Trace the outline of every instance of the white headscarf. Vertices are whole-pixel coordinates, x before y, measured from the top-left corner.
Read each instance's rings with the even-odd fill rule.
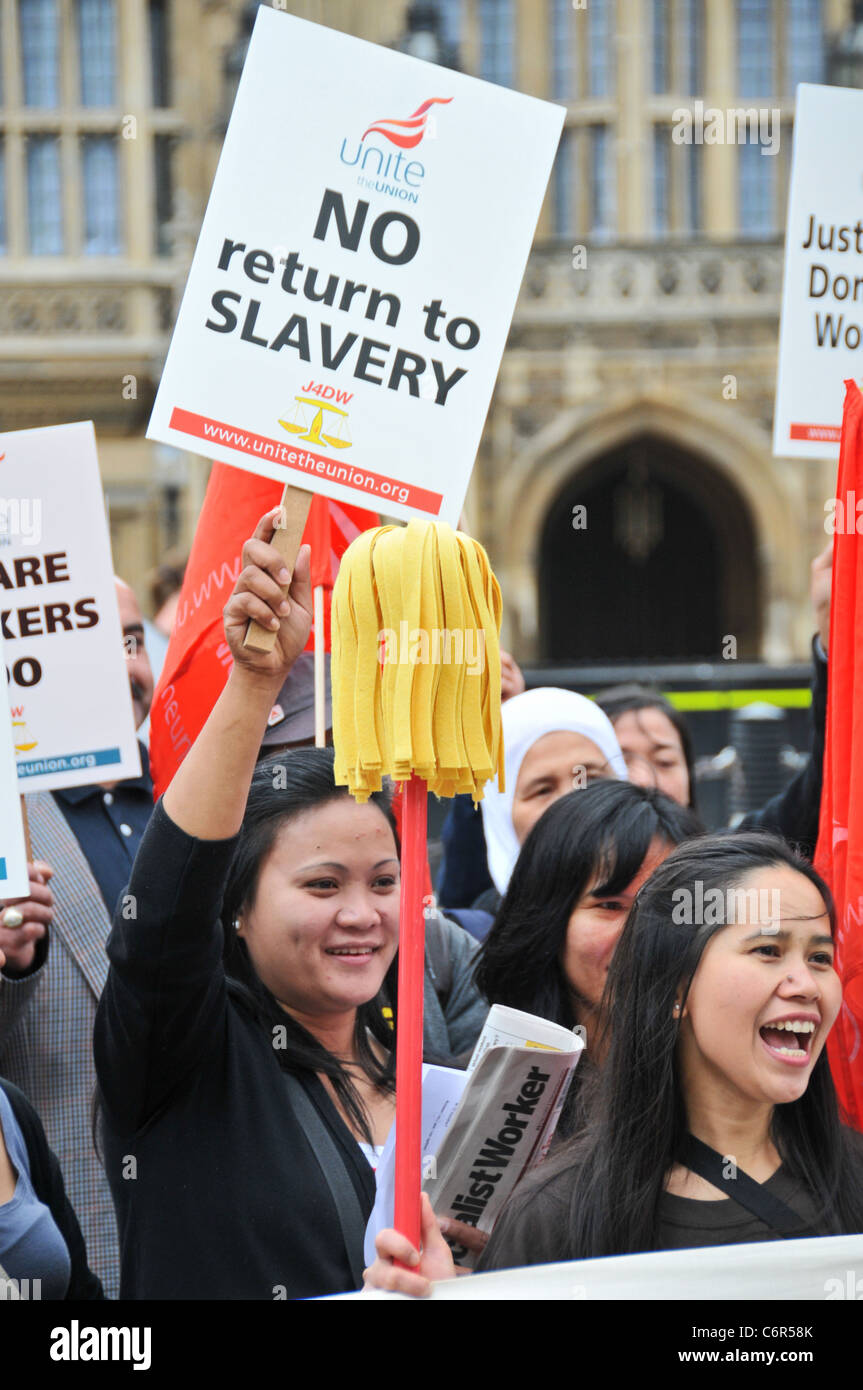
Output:
[[[514,794],[522,762],[532,745],[547,734],[560,731],[571,731],[590,739],[597,745],[615,775],[625,781],[629,776],[612,723],[596,703],[579,694],[559,688],[545,687],[519,694],[504,702],[500,710],[505,752],[505,772],[506,792],[500,793],[494,781],[487,782],[481,806],[490,874],[499,892],[505,894],[520,848],[512,822]]]

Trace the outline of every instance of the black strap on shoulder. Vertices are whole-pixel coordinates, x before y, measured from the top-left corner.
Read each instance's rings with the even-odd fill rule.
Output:
[[[764,1185],[757,1182],[735,1165],[731,1165],[733,1171],[727,1171],[730,1161],[702,1141],[688,1134],[680,1151],[679,1162],[718,1189],[725,1192],[740,1205],[784,1238],[802,1238],[816,1235],[814,1231],[804,1225],[799,1215],[787,1204],[765,1190]]]
[[[298,1078],[284,1070],[284,1076],[296,1114],[333,1199],[341,1228],[356,1289],[362,1286],[364,1265],[363,1250],[366,1224],[355,1188],[345,1167],[345,1161],[334,1140]]]

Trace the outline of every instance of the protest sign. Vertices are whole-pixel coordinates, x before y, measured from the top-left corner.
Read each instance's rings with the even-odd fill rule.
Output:
[[[398,519],[433,518],[457,524],[564,118],[564,109],[261,7],[148,430],[148,436],[340,501],[368,506]]]
[[[5,717],[7,681],[3,642],[0,637],[0,899],[30,896],[25,839],[16,770],[12,719]]]
[[[863,91],[803,84],[797,90],[793,158],[786,233],[785,266],[773,448],[774,456],[838,458],[846,378],[863,376],[863,200],[854,171],[863,159]]]
[[[710,1246],[707,1259],[704,1246],[520,1267],[434,1281],[428,1298],[414,1300],[419,1307],[431,1301],[577,1301],[602,1302],[695,1300],[713,1303],[789,1303],[860,1300],[863,1289],[863,1235],[830,1236]],[[360,1292],[330,1296],[326,1301],[378,1300],[393,1306],[409,1295],[368,1288]],[[728,1358],[740,1362],[745,1354],[737,1347],[728,1350]],[[763,1336],[779,1338],[781,1330],[768,1324]],[[747,1338],[756,1336],[756,1328],[744,1327]],[[590,1309],[591,1329],[595,1327],[596,1308]],[[638,1354],[643,1357],[643,1340],[638,1338]],[[622,1322],[622,1314],[615,1308],[614,1317]],[[770,1353],[763,1351],[759,1354],[764,1361]],[[656,1329],[664,1324],[658,1316]]]
[[[71,424],[0,435],[0,506],[5,520],[0,535],[0,586],[3,605],[0,620],[5,646],[19,790],[23,792],[54,789],[137,776],[141,770],[114,583],[110,547],[92,423]]]

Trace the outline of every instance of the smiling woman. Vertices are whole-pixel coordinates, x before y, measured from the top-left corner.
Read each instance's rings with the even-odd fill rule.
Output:
[[[814,870],[775,837],[749,834],[705,837],[676,848],[643,887],[618,946],[607,983],[614,1028],[591,1131],[553,1161],[533,1190],[531,1238],[522,1230],[514,1206],[489,1243],[487,1267],[644,1250],[772,1239],[781,1234],[839,1234],[863,1230],[863,1157],[858,1136],[842,1128],[824,1046],[841,1004],[841,985],[833,967],[833,913],[828,891]],[[732,919],[675,924],[670,910],[675,892],[696,886],[724,891]],[[747,1202],[747,1180],[786,1210],[788,1228],[781,1232]],[[761,920],[760,904],[778,893],[781,921]],[[724,1156],[724,1163],[703,1165],[704,1151]],[[552,1209],[561,1228],[552,1230]]]
[[[677,846],[638,891],[610,965],[603,1006],[611,1017],[609,1050],[593,1099],[588,1128],[523,1181],[500,1217],[476,1269],[483,1270],[646,1251],[863,1232],[863,1139],[842,1124],[824,1046],[841,1004],[841,986],[833,965],[833,909],[828,889],[815,871],[775,836],[749,833],[703,837]],[[428,1293],[428,1279],[448,1277],[453,1267],[430,1210],[426,1210],[420,1259],[394,1231],[378,1236],[378,1259],[366,1276],[371,1285],[417,1294]],[[698,884],[706,897],[717,888],[734,910],[717,920],[674,921],[674,895],[685,887],[695,898]],[[762,920],[761,903],[779,895],[780,921]],[[394,1269],[393,1258],[405,1260],[413,1269]]]
[[[332,750],[300,749],[255,767],[269,712],[308,636],[311,618],[308,547],[301,549],[286,601],[281,586],[290,579],[271,540],[274,517],[270,513],[244,548],[244,568],[225,610],[225,630],[234,665],[207,723],[153,813],[123,901],[135,908],[117,915],[108,945],[111,970],[99,1006],[94,1038],[106,1166],[119,1219],[123,1298],[264,1299],[306,1297],[349,1290],[361,1282],[363,1230],[375,1197],[374,1172],[362,1147],[379,1145],[393,1120],[393,1023],[382,987],[397,948],[399,864],[393,822],[385,792],[360,807],[334,780]],[[265,655],[242,646],[250,617],[278,631],[274,649]]]
[[[607,988],[613,1031],[589,1132],[560,1153],[535,1183],[525,1185],[521,1205],[514,1203],[494,1232],[483,1268],[658,1249],[766,1240],[789,1235],[837,1234],[863,1231],[863,1152],[860,1137],[842,1126],[824,1046],[841,1004],[841,986],[833,966],[833,910],[828,890],[814,870],[776,837],[749,833],[705,837],[675,848],[641,890],[615,953]],[[733,911],[716,919],[676,923],[671,912],[675,893],[698,884],[704,893],[720,888]],[[761,920],[760,904],[779,895],[781,921]],[[529,1208],[532,1232],[522,1224]]]
[[[805,1091],[813,1061],[817,1060],[841,1004],[841,985],[833,966],[834,951],[829,912],[816,884],[788,865],[756,866],[740,880],[738,893],[726,892],[725,930],[710,937],[679,1011],[681,1019],[680,1064],[684,1085],[698,1107],[710,1106],[719,1059],[745,1093],[773,1105],[795,1100]],[[781,915],[777,921],[771,909],[778,904]],[[761,914],[769,895],[770,909]]]
[[[393,1118],[392,1033],[378,995],[398,945],[399,870],[394,821],[386,792],[376,794],[362,807],[333,782],[333,749],[297,749],[287,756],[264,761],[256,768],[221,910],[229,988],[244,1001],[272,1037],[281,1063],[315,1070],[349,1127],[364,1145],[383,1143]]]

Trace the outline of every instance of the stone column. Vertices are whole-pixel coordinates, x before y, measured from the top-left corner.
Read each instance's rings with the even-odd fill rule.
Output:
[[[705,50],[703,99],[705,107],[714,106],[724,111],[737,105],[735,5],[732,0],[705,0]],[[736,144],[703,145],[698,154],[703,162],[704,231],[710,237],[731,239],[736,236],[739,219],[737,201],[737,174],[738,150]]]

